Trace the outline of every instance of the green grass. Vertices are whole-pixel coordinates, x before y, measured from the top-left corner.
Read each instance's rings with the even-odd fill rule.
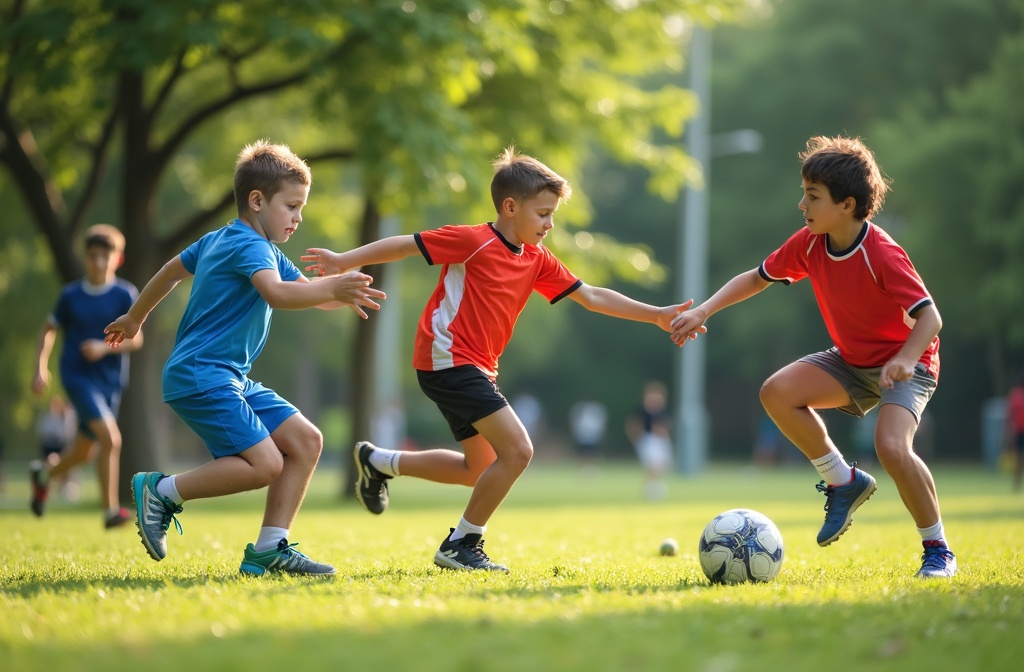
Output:
[[[402,479],[392,483],[392,509],[378,518],[334,497],[338,474],[321,469],[292,533],[301,550],[340,569],[335,579],[243,578],[237,573],[243,546],[255,537],[261,518],[261,493],[185,504],[183,537],[170,530],[168,558],[159,564],[149,560],[132,527],[103,532],[97,511],[56,501],[42,521],[28,514],[23,483],[10,483],[0,516],[0,668],[13,671],[120,670],[374,669],[459,672],[574,670],[830,670],[1017,670],[1024,656],[1024,496],[1011,494],[1006,475],[949,467],[936,470],[947,533],[960,561],[961,573],[951,581],[916,581],[921,543],[891,481],[877,468],[879,491],[857,515],[855,524],[839,542],[822,550],[813,541],[823,515],[811,468],[767,472],[719,467],[698,478],[675,477],[666,503],[645,503],[638,469],[611,466],[592,476],[568,467],[532,465],[490,524],[486,548],[494,559],[513,568],[510,576],[447,572],[434,568],[430,560],[443,533],[459,518],[469,490]],[[786,558],[780,576],[770,584],[710,587],[696,562],[696,541],[707,520],[726,508],[754,507],[777,522],[786,542]],[[676,537],[682,549],[675,558],[657,555],[663,537]]]

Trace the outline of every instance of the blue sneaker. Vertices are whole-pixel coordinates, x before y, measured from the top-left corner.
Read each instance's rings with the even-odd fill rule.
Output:
[[[867,473],[855,468],[856,463],[853,463],[853,480],[848,484],[840,486],[827,485],[822,480],[815,488],[826,495],[824,523],[816,538],[818,545],[824,547],[836,541],[851,525],[853,513],[874,494],[877,488],[875,479]]]
[[[253,544],[248,544],[244,552],[244,558],[240,567],[240,572],[247,575],[261,576],[269,572],[280,572],[297,575],[334,575],[336,570],[333,566],[313,561],[303,554],[295,549],[297,543],[289,544],[286,539],[281,539],[276,548],[261,552],[256,551]]]
[[[940,540],[923,541],[924,551],[922,557],[922,566],[915,576],[922,578],[946,578],[954,576],[958,569],[956,557],[946,544]]]
[[[182,506],[177,505],[157,492],[156,485],[165,475],[159,472],[139,472],[132,477],[132,495],[136,510],[136,522],[142,542],[150,556],[158,562],[167,555],[166,534],[172,519],[180,535],[183,529],[174,514],[182,513]]]

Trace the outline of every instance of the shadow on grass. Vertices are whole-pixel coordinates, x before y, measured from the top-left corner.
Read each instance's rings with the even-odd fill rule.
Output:
[[[683,600],[621,611],[614,609],[580,614],[577,601],[568,601],[564,608],[548,609],[545,615],[417,612],[413,607],[384,608],[355,618],[340,609],[336,618],[308,626],[302,613],[268,613],[266,627],[232,627],[231,614],[212,614],[189,624],[188,634],[151,637],[143,641],[94,640],[5,647],[5,668],[22,672],[62,670],[144,670],[151,672],[275,669],[347,670],[372,669],[425,672],[576,672],[689,670],[706,671],[759,670],[820,671],[825,660],[830,672],[869,669],[876,672],[940,669],[961,670],[1016,670],[1024,650],[1019,633],[1020,608],[988,619],[983,610],[951,609],[948,597],[926,594],[912,604],[887,602],[844,604],[840,615],[832,604],[730,603],[724,590],[720,601]]]

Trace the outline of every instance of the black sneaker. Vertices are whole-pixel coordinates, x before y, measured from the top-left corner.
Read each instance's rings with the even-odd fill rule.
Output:
[[[387,509],[389,502],[387,482],[391,477],[383,473],[370,463],[369,457],[376,446],[368,442],[362,441],[356,444],[353,451],[353,456],[357,472],[356,489],[356,496],[358,500],[367,511],[379,515]]]
[[[39,517],[43,516],[48,493],[48,483],[44,484],[42,474],[46,467],[40,460],[34,460],[30,465],[30,478],[32,494],[30,503],[30,507],[33,513]]]
[[[509,574],[509,569],[502,565],[492,562],[483,550],[484,541],[480,534],[469,534],[453,542],[447,536],[434,556],[434,564],[444,569],[500,571]],[[454,528],[450,528],[453,533]]]
[[[109,529],[119,527],[123,525],[133,518],[126,508],[121,507],[116,513],[105,516],[104,523],[104,528]]]

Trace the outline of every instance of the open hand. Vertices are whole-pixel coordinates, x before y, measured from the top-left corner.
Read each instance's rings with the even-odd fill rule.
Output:
[[[103,331],[106,335],[105,344],[112,348],[116,348],[123,342],[125,338],[133,338],[138,332],[142,325],[127,314],[121,316],[107,326]]]

